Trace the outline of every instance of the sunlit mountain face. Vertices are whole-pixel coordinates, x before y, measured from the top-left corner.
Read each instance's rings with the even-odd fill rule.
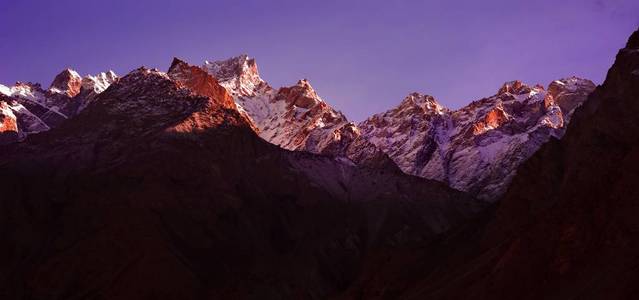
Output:
[[[639,6],[633,2],[539,3],[533,6],[495,1],[481,3],[286,3],[197,3],[39,3],[28,1],[8,4],[0,15],[0,25],[15,43],[0,49],[5,66],[0,74],[0,242],[0,299],[558,299],[562,298],[633,299],[637,291],[639,254],[639,191],[634,183],[639,179]]]

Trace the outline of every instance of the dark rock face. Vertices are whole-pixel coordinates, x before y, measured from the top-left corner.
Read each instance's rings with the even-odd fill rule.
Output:
[[[235,109],[235,105],[232,97],[227,92],[225,88],[219,85],[218,81],[201,68],[189,65],[180,59],[174,58],[170,68],[169,69],[168,74],[174,81],[197,94],[213,99],[223,107],[227,109]]]
[[[617,299],[631,298],[638,293],[639,272],[635,266],[639,261],[639,223],[636,217],[639,213],[639,190],[635,185],[639,180],[639,82],[639,45],[633,46],[632,37],[626,48],[621,50],[603,85],[592,94],[582,108],[578,109],[571,124],[562,140],[552,142],[535,155],[520,171],[496,212],[496,219],[488,227],[487,242],[505,239],[505,244],[498,256],[498,266],[492,274],[482,279],[481,283],[493,282],[493,287],[477,284],[475,289],[486,296],[500,292],[504,295],[521,295],[522,290],[528,291],[527,298],[578,297]]]
[[[604,84],[596,89],[575,113],[564,137],[560,140],[554,139],[545,145],[520,167],[510,188],[497,206],[463,230],[453,231],[435,247],[427,247],[423,250],[386,254],[385,259],[376,260],[376,273],[365,274],[347,295],[368,298],[438,299],[633,299],[638,294],[639,270],[639,190],[636,185],[639,180],[639,55],[639,30],[631,36],[625,49],[620,50]]]
[[[59,299],[82,298],[124,299],[314,299],[337,295],[355,281],[367,256],[376,249],[390,249],[431,242],[444,232],[470,217],[481,208],[475,200],[442,184],[406,175],[395,169],[368,168],[340,162],[334,158],[283,150],[260,139],[237,110],[224,106],[224,94],[201,95],[207,91],[218,90],[213,81],[179,81],[161,72],[141,68],[120,79],[99,95],[79,114],[51,130],[31,137],[24,142],[0,147],[0,188],[3,192],[0,207],[0,292],[3,299]],[[206,87],[200,91],[192,91],[184,86]]]

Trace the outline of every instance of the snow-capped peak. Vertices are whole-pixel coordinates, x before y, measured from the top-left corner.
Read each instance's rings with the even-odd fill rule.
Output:
[[[323,99],[319,96],[313,88],[310,83],[307,79],[303,79],[298,81],[295,85],[288,87],[284,87],[280,88],[277,94],[277,99],[285,100],[288,105],[293,105],[293,106],[305,109],[310,109],[317,105],[321,103],[325,103]]]
[[[353,161],[364,161],[369,158],[363,153],[368,153],[377,160],[389,159],[371,144],[359,138],[359,129],[340,112],[329,106],[318,94],[307,79],[298,80],[294,85],[280,88],[276,90],[272,88],[260,77],[255,60],[245,54],[225,60],[212,62],[207,60],[202,67],[210,74],[217,78],[219,82],[232,96],[240,112],[245,113],[255,126],[260,137],[283,148],[291,150],[302,150],[315,153],[323,153],[346,157],[347,148]],[[348,147],[351,143],[362,145],[361,152]]]
[[[49,91],[53,93],[69,95],[67,96],[71,97],[77,95],[80,91],[82,84],[82,78],[76,71],[67,68],[57,75],[54,79],[49,88]]]
[[[529,93],[531,92],[532,88],[521,81],[519,80],[513,80],[515,81],[511,81],[505,82],[499,90],[497,94],[500,95],[507,93],[515,95],[519,95]]]
[[[90,75],[85,76],[82,80],[82,89],[84,90],[91,91],[97,94],[102,92],[107,89],[110,85],[118,79],[118,77],[114,71],[110,70],[108,71],[99,73],[94,76]]]
[[[439,104],[434,97],[416,92],[413,92],[406,96],[402,102],[399,107],[409,107],[416,106],[420,108],[424,113],[429,114],[431,113],[442,114],[446,112],[447,108]]]
[[[324,100],[320,97],[307,79],[302,79],[297,82],[295,86],[301,88],[301,94],[305,97],[311,98],[316,100],[319,102],[324,102]]]
[[[256,94],[256,90],[265,84],[264,80],[260,77],[255,59],[250,58],[246,54],[230,58],[226,60],[216,61],[206,61],[202,67],[210,74],[214,76],[219,82],[223,86],[234,96],[253,96]]]
[[[208,71],[217,77],[217,79],[221,81],[228,80],[246,73],[253,73],[258,74],[257,66],[254,58],[249,58],[247,54],[243,54],[236,57],[233,57],[225,60],[213,61],[212,62],[207,60],[204,64]]]

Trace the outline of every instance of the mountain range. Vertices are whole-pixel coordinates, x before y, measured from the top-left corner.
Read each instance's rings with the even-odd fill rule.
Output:
[[[375,166],[396,166],[408,174],[444,182],[449,186],[490,202],[495,200],[504,193],[516,172],[517,167],[552,137],[560,138],[572,114],[596,87],[591,81],[575,77],[552,81],[546,89],[540,85],[530,86],[518,81],[507,82],[492,96],[475,101],[457,110],[446,109],[431,96],[411,92],[395,109],[372,116],[360,124],[351,123],[344,114],[330,106],[313,88],[307,79],[300,80],[294,85],[275,89],[260,77],[255,59],[243,55],[220,61],[206,61],[200,68],[175,58],[168,73],[177,68],[189,69],[183,80],[201,81],[205,72],[213,76],[232,98],[225,100],[227,107],[234,106],[262,139],[286,149],[339,157],[353,164]],[[68,69],[57,75],[48,90],[44,91],[36,84],[18,83],[11,88],[0,86],[4,97],[5,141],[20,141],[29,134],[43,131],[56,126],[63,120],[81,112],[93,98],[118,79],[112,71],[82,78],[74,71]]]
[[[443,106],[432,96],[412,92],[396,107],[355,124],[318,95],[306,78],[289,87],[273,88],[260,77],[255,60],[245,55],[195,66],[175,57],[166,72],[142,67],[120,77],[111,71],[82,77],[70,68],[59,73],[47,90],[32,82],[0,87],[0,241],[0,295],[7,299],[397,299],[630,298],[637,293],[639,240],[636,220],[638,191],[633,185],[639,177],[639,30],[629,38],[601,86],[576,76],[552,81],[547,87],[510,80],[493,94],[454,111]]]

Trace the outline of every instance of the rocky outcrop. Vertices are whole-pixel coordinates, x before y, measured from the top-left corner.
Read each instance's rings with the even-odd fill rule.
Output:
[[[6,102],[0,100],[0,144],[5,144],[17,141],[18,139],[18,128],[17,119],[15,115],[10,107]]]
[[[198,67],[189,65],[185,62],[176,58],[175,57],[168,71],[168,76],[179,84],[179,85],[191,90],[196,94],[207,97],[224,108],[229,109],[236,109],[236,107],[232,97],[227,92],[225,88],[219,85],[218,81],[205,71]]]
[[[553,81],[548,87],[548,97],[552,96],[553,101],[561,108],[561,111],[565,113],[564,116],[565,122],[569,121],[573,111],[583,103],[583,99],[589,95],[594,90],[591,82],[582,80],[576,77],[571,77],[566,79]]]
[[[206,97],[210,100],[210,105],[209,109],[197,114],[193,120],[201,120],[196,122],[198,128],[202,128],[202,124],[206,124],[206,120],[216,119],[217,124],[224,122],[228,119],[232,119],[227,116],[229,111],[240,114],[245,125],[250,126],[252,129],[257,130],[254,126],[249,117],[243,111],[239,112],[234,101],[225,88],[220,85],[217,80],[201,68],[196,66],[192,66],[181,60],[174,58],[168,73],[168,76],[180,87],[188,89],[195,95]]]

